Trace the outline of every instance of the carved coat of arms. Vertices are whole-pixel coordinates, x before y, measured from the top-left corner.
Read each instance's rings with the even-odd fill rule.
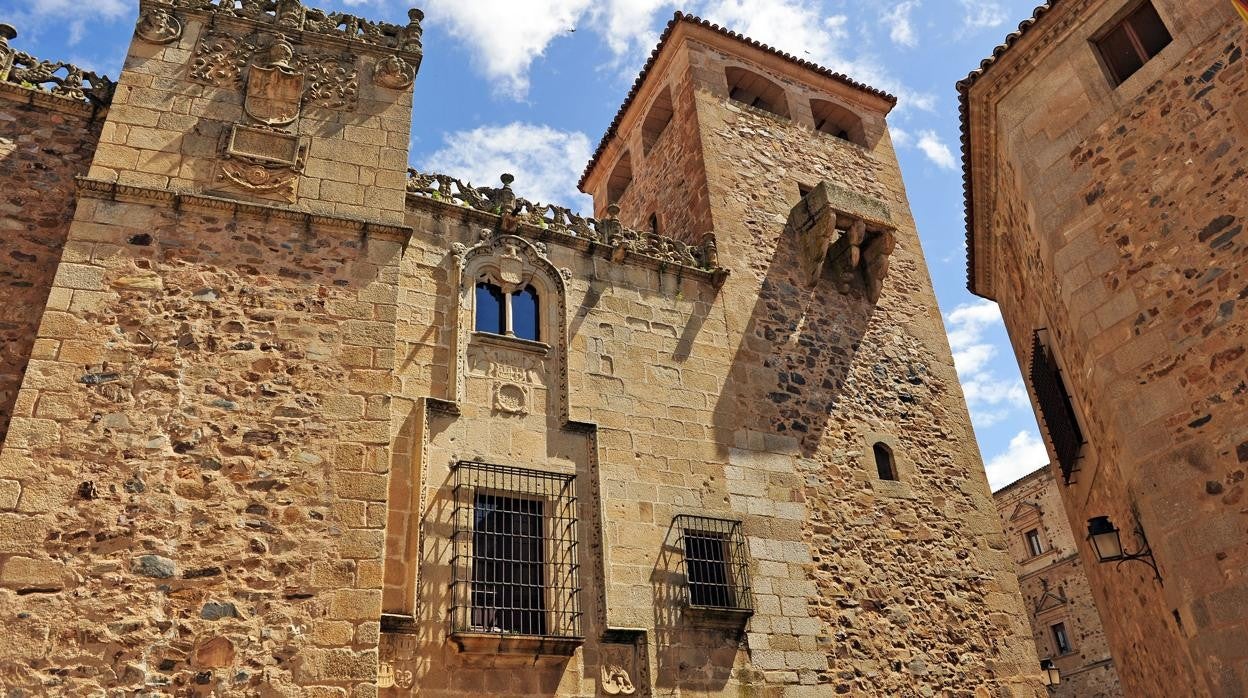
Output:
[[[267,65],[253,65],[249,70],[244,106],[245,111],[249,116],[266,125],[279,126],[293,123],[300,113],[305,79],[303,72],[293,67],[290,62],[293,57],[293,48],[283,40],[279,40],[270,49],[270,57]]]

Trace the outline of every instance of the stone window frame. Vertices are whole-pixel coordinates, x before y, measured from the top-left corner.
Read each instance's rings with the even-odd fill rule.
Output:
[[[809,103],[815,131],[864,148],[867,146],[867,139],[865,122],[861,115],[840,103],[820,97],[811,97]]]
[[[1163,13],[1152,0],[1133,0],[1124,4],[1109,20],[1104,22],[1088,39],[1088,43],[1111,88],[1115,89],[1131,81],[1133,77],[1144,71],[1145,67],[1174,44],[1176,38],[1171,28],[1173,21],[1167,22]],[[1141,66],[1127,76],[1119,76],[1106,57],[1102,42],[1126,23],[1146,6],[1150,6],[1158,17],[1169,38],[1168,42],[1154,53],[1143,60]],[[1134,38],[1134,28],[1130,27],[1131,37]],[[1135,45],[1136,50],[1143,50],[1143,46]]]
[[[739,64],[729,64],[724,66],[723,72],[727,97],[731,101],[762,113],[790,122],[793,117],[790,95],[784,85],[759,71]],[[747,102],[741,97],[754,97]]]
[[[1041,536],[1040,526],[1029,529],[1023,532],[1024,541],[1030,559],[1036,558],[1041,556],[1048,551]]]
[[[917,496],[913,489],[912,483],[915,476],[915,468],[906,451],[902,448],[899,440],[894,434],[881,432],[868,432],[863,435],[862,467],[865,478],[876,492],[885,496],[914,500]],[[874,448],[877,443],[888,448],[892,453],[895,479],[889,480],[879,478],[876,468]]]
[[[648,109],[641,125],[641,132],[643,156],[648,156],[661,139],[667,132],[674,118],[674,105],[671,95],[671,89],[669,85],[663,85],[657,92]],[[666,111],[666,118],[662,115]]]
[[[1066,623],[1066,617],[1054,622],[1048,622],[1050,638],[1052,640],[1055,656],[1060,657],[1071,655],[1077,652],[1071,639],[1071,635]],[[1066,646],[1066,650],[1062,651],[1061,642],[1059,639],[1059,627],[1060,629],[1060,637]]]
[[[634,168],[630,150],[625,149],[620,154],[607,177],[606,192],[608,204],[618,204],[631,188],[633,182]]]

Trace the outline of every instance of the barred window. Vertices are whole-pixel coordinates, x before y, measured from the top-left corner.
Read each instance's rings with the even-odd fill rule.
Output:
[[[741,521],[686,515],[679,515],[675,523],[680,535],[678,546],[683,555],[682,566],[686,582],[688,606],[695,608],[752,611],[752,597]]]
[[[575,483],[573,476],[515,467],[462,461],[455,466],[453,494],[452,632],[568,638],[581,638]]]
[[[1065,384],[1059,367],[1041,340],[1039,331],[1033,335],[1032,359],[1029,372],[1032,385],[1045,427],[1061,468],[1066,484],[1070,483],[1084,440],[1075,412],[1071,398]]]

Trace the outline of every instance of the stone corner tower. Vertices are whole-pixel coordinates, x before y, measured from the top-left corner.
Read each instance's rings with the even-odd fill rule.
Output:
[[[18,500],[0,511],[0,576],[7,581],[0,605],[15,640],[3,656],[3,685],[60,694],[121,690],[283,694],[298,687],[321,687],[326,695],[367,695],[376,685],[397,276],[402,245],[412,87],[421,56],[419,10],[404,27],[308,8],[297,1],[144,1],[129,53],[76,204],[0,460],[0,480],[17,483]]]
[[[802,483],[791,495],[805,510],[797,539],[809,545],[812,615],[834,630],[833,646],[853,645],[852,659],[829,648],[826,669],[859,678],[830,678],[848,693],[898,696],[924,685],[1013,691],[1017,695],[1039,693],[1039,665],[1030,642],[1012,563],[1007,555],[886,123],[896,98],[691,16],[677,12],[580,180],[582,190],[593,196],[596,215],[616,212],[625,224],[693,242],[713,231],[720,264],[730,272],[717,300],[727,326],[733,364],[713,407],[714,439],[735,473],[759,467],[777,452],[790,456]],[[729,482],[731,506],[748,508],[758,485],[737,489]],[[778,680],[786,665],[772,665],[760,646],[754,665]]]

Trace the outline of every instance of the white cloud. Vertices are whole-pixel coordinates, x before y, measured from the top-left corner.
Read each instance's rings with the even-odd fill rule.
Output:
[[[956,368],[975,425],[982,428],[1001,422],[1012,410],[1029,406],[1029,398],[1019,376],[1004,378],[996,374],[991,365],[1000,350],[986,337],[987,331],[1003,326],[999,307],[991,301],[981,300],[974,303],[959,306],[946,315],[945,319]]]
[[[486,126],[444,135],[444,146],[421,163],[421,170],[449,174],[476,185],[500,187],[499,176],[504,173],[516,175],[513,187],[518,195],[536,202],[559,204],[577,210],[588,210],[589,198],[575,190],[579,174],[591,154],[590,140],[584,133],[561,131],[545,126],[515,122],[499,126]]]
[[[959,0],[965,11],[964,23],[963,27],[965,31],[970,32],[998,27],[1006,21],[1006,13],[998,0]]]
[[[888,26],[890,39],[897,45],[907,47],[916,47],[918,43],[918,37],[912,22],[911,15],[920,4],[920,0],[909,0],[899,3],[881,15],[881,19]]]
[[[445,25],[451,34],[474,49],[474,58],[487,78],[498,81],[503,92],[514,98],[524,98],[529,86],[529,70],[533,61],[543,53],[551,41],[575,28],[582,15],[590,6],[592,0],[527,0],[521,3],[514,0],[425,0],[428,22]]]
[[[76,45],[87,35],[87,28],[91,23],[99,21],[111,22],[131,15],[135,10],[129,0],[92,0],[85,2],[78,0],[33,0],[33,2],[20,3],[24,7],[15,10],[6,21],[13,24],[20,32],[38,33],[41,27],[54,24],[66,33],[68,45]]]
[[[957,169],[957,162],[949,146],[945,144],[935,132],[931,130],[920,131],[917,147],[935,164],[940,168],[952,170]]]
[[[996,491],[1049,463],[1049,458],[1045,445],[1034,431],[1023,430],[1017,433],[1010,441],[1006,450],[993,456],[985,465],[991,490]]]
[[[659,35],[654,26],[654,16],[660,9],[677,7],[677,0],[608,0],[597,5],[592,11],[592,17],[596,28],[603,36],[612,52],[618,57],[629,57],[640,61],[657,43]]]

